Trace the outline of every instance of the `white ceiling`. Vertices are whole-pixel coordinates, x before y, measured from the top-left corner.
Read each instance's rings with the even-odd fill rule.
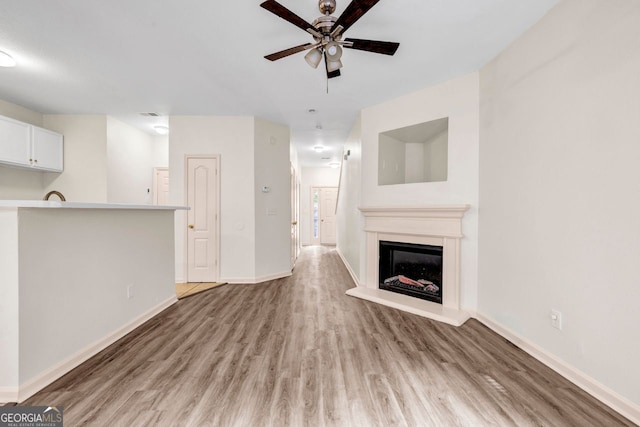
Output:
[[[344,66],[341,77],[330,80],[328,95],[324,69],[310,69],[301,53],[273,62],[263,59],[264,55],[312,41],[311,35],[259,7],[261,0],[108,0],[0,0],[0,49],[12,55],[19,64],[14,68],[0,68],[0,98],[43,113],[80,114],[110,114],[150,132],[152,125],[167,120],[140,117],[139,112],[157,112],[167,115],[253,115],[289,126],[303,166],[325,166],[330,162],[319,158],[329,156],[339,161],[341,148],[359,111],[363,108],[479,69],[546,13],[559,0],[382,0],[345,33],[349,37],[400,42],[400,48],[394,57],[346,49],[342,59]],[[316,0],[279,0],[283,5],[309,22],[320,15]],[[320,142],[331,149],[320,155],[311,149]],[[344,10],[349,0],[338,0],[336,17]],[[317,109],[317,114],[309,114],[308,109]]]

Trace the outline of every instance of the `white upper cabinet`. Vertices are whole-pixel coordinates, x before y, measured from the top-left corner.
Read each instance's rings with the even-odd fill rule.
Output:
[[[55,132],[45,129],[33,126],[32,129],[32,153],[33,167],[44,170],[61,172],[63,169],[63,136]]]
[[[30,167],[30,153],[31,125],[1,116],[0,117],[0,162],[17,166],[25,166]]]
[[[46,171],[63,172],[63,136],[55,132],[25,123],[2,116],[0,116],[0,163],[13,166]]]

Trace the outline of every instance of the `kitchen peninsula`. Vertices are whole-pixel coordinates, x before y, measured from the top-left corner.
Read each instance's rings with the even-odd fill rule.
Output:
[[[0,402],[24,400],[175,302],[174,211],[189,208],[172,206],[104,204],[30,200],[22,201],[0,200]]]

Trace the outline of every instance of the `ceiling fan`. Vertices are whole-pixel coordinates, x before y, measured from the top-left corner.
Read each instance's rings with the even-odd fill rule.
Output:
[[[349,38],[343,39],[343,35],[351,26],[374,6],[380,0],[352,0],[342,14],[337,18],[331,15],[336,9],[336,0],[319,0],[319,10],[324,15],[309,23],[274,0],[266,0],[260,6],[312,35],[315,43],[307,43],[287,49],[265,56],[267,60],[274,61],[308,49],[305,59],[310,66],[316,69],[324,57],[326,71],[328,79],[340,76],[342,48],[347,48],[389,55],[395,55],[400,43]]]

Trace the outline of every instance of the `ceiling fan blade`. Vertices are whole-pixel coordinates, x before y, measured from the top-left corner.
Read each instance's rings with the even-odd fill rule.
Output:
[[[292,55],[299,52],[313,48],[315,45],[311,43],[307,43],[302,45],[301,45],[287,49],[265,56],[266,59],[273,61]]]
[[[352,0],[352,1],[336,21],[332,28],[338,28],[340,25],[343,29],[337,33],[343,33],[375,5],[380,0]]]
[[[400,44],[395,42],[377,41],[373,40],[357,39],[347,38],[343,41],[353,43],[353,45],[344,45],[345,48],[360,50],[376,53],[388,55],[394,55],[396,52]]]
[[[281,18],[304,30],[308,32],[319,34],[316,28],[309,23],[280,4],[274,0],[268,0],[259,5],[263,8],[271,12]]]

